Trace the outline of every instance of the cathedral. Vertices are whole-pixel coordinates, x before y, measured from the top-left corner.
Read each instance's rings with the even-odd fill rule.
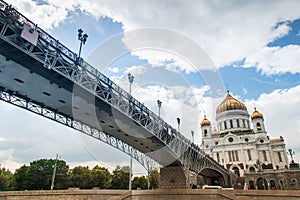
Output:
[[[265,128],[263,114],[261,113],[255,108],[251,115],[248,113],[247,108],[243,103],[232,97],[228,90],[226,97],[216,109],[216,127],[212,127],[212,125],[205,115],[204,118],[201,122],[202,143],[204,151],[227,169],[236,175],[237,180],[242,179],[239,183],[242,190],[246,186],[251,189],[260,189],[259,182],[259,174],[266,173],[266,175],[271,173],[273,177],[274,173],[287,171],[289,168],[289,164],[284,138],[280,136],[279,138],[271,138],[269,137]],[[271,179],[264,178],[261,185],[265,187],[269,184],[270,179],[274,187],[280,184],[276,178]],[[257,176],[255,180],[254,176]]]

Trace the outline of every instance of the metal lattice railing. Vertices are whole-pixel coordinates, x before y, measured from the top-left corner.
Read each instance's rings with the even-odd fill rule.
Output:
[[[57,73],[70,80],[82,88],[93,94],[95,96],[126,115],[162,141],[172,152],[175,158],[185,167],[197,173],[205,168],[212,168],[219,172],[225,177],[229,177],[227,170],[213,159],[204,153],[205,152],[185,137],[141,103],[96,69],[80,58],[73,52],[50,35],[37,26],[32,22],[5,2],[0,0],[0,38],[14,47],[41,63],[42,66]],[[141,152],[118,139],[89,126],[89,125],[75,120],[66,116],[44,108],[20,97],[17,97],[2,90],[0,99],[39,114],[80,131],[90,136],[100,140],[132,156],[146,168],[152,160]],[[38,33],[38,40],[36,45],[32,44],[20,37],[19,34],[25,24]],[[24,103],[25,100],[26,104],[17,104],[18,101]]]

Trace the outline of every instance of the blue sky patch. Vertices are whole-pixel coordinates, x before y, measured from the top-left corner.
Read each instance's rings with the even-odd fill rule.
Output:
[[[291,27],[291,29],[288,34],[283,37],[279,38],[276,40],[268,44],[267,46],[271,47],[278,46],[282,47],[290,45],[300,45],[300,19],[298,19],[287,23],[287,25]]]

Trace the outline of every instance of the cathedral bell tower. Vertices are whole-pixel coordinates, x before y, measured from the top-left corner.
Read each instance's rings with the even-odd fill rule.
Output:
[[[257,108],[254,108],[254,112],[251,114],[251,118],[253,125],[253,129],[255,133],[261,133],[266,132],[264,124],[264,119],[262,114],[255,109]]]
[[[202,120],[200,124],[201,126],[202,139],[204,140],[212,137],[211,124],[211,123],[206,117],[206,115],[204,115],[204,119]]]

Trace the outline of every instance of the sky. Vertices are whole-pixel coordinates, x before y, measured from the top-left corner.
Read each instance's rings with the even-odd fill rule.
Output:
[[[271,139],[283,136],[287,147],[295,151],[294,159],[300,163],[300,140],[296,139],[300,133],[300,0],[267,0],[263,1],[231,0],[227,1],[209,0],[189,0],[185,1],[175,0],[155,0],[151,1],[121,0],[108,1],[102,0],[75,0],[71,1],[49,0],[5,0],[10,4],[73,51],[78,53],[79,45],[76,31],[80,28],[88,35],[88,39],[82,50],[82,58],[109,77],[128,92],[129,84],[127,78],[128,72],[135,76],[132,88],[132,95],[156,113],[158,113],[157,100],[162,100],[161,115],[172,126],[177,127],[176,117],[181,119],[180,132],[192,141],[191,130],[195,132],[195,143],[201,144],[200,123],[204,115],[215,125],[215,108],[224,99],[227,90],[246,105],[250,116],[255,106],[264,116],[266,129]],[[129,156],[101,142],[97,141],[69,128],[0,101],[1,116],[0,133],[0,164],[13,171],[24,164],[28,165],[30,161],[42,158],[55,158],[57,153],[72,167],[79,165],[89,166],[100,165],[112,170],[118,165],[129,165]],[[134,161],[133,170],[134,176],[146,172],[138,163]]]

